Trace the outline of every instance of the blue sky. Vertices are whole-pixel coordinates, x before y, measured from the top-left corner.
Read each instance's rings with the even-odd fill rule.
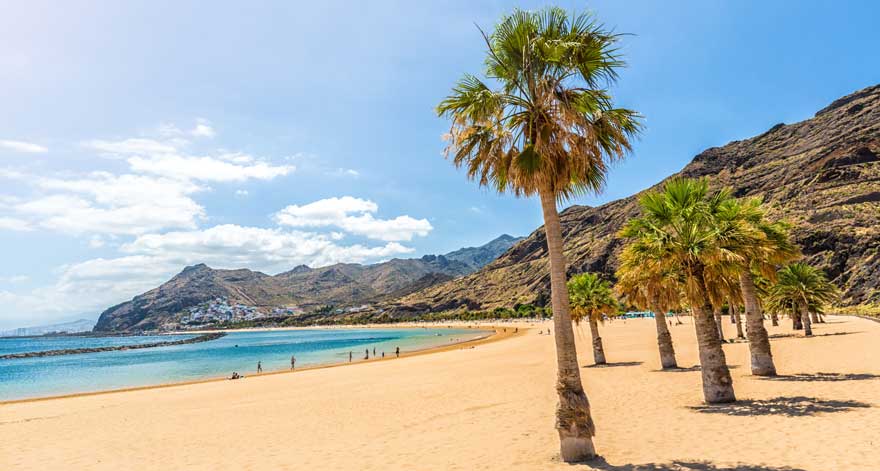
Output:
[[[484,49],[475,23],[487,28],[512,7],[537,8],[544,2],[461,1],[445,2],[67,2],[3,2],[0,18],[0,317],[0,328],[96,315],[102,309],[158,284],[187,264],[204,261],[215,267],[248,267],[274,273],[300,263],[365,262],[443,252],[488,241],[501,233],[525,235],[541,224],[538,203],[479,189],[441,157],[447,124],[432,111],[463,72],[480,72]],[[619,103],[645,114],[647,128],[630,159],[612,170],[605,193],[573,202],[595,205],[644,189],[679,169],[701,150],[760,133],[774,124],[805,119],[837,97],[880,81],[879,40],[875,31],[880,9],[874,2],[557,1],[566,9],[593,9],[604,23],[628,34],[621,45],[629,64],[613,91]]]

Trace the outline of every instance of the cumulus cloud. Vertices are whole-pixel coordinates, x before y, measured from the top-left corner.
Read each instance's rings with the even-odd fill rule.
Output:
[[[273,215],[279,224],[292,227],[335,227],[349,233],[383,241],[409,241],[415,236],[426,236],[433,228],[426,219],[416,219],[407,215],[399,216],[393,219],[377,219],[372,215],[378,211],[378,205],[371,201],[349,196],[339,198],[335,197],[321,200],[301,206],[290,205]]]
[[[22,283],[28,281],[30,278],[26,275],[13,275],[11,276],[0,277],[0,283]]]
[[[67,179],[41,177],[24,175],[19,177],[48,194],[10,205],[18,220],[27,222],[27,227],[38,227],[73,234],[92,233],[133,235],[170,228],[195,228],[197,221],[205,217],[204,208],[193,200],[190,195],[203,189],[192,183],[140,175],[116,175],[104,172],[96,172],[83,177]]]
[[[122,155],[139,155],[162,154],[173,153],[177,152],[177,147],[172,143],[164,142],[151,139],[135,138],[131,138],[118,141],[94,140],[84,142],[82,146],[104,153]]]
[[[191,136],[200,137],[211,138],[215,137],[216,133],[211,124],[207,119],[199,118],[194,128],[190,132]]]
[[[48,148],[41,145],[28,142],[12,140],[0,140],[0,148],[22,153],[44,153],[48,152]]]
[[[23,219],[17,218],[8,217],[4,217],[0,216],[0,230],[17,231],[30,231],[34,229],[29,222]]]
[[[173,178],[220,182],[238,182],[250,179],[267,180],[286,175],[294,171],[295,167],[291,165],[283,165],[277,166],[261,161],[250,163],[240,164],[218,158],[186,156],[175,154],[166,154],[147,157],[134,156],[127,160],[132,170],[141,173],[148,173]],[[238,155],[239,159],[245,158]]]

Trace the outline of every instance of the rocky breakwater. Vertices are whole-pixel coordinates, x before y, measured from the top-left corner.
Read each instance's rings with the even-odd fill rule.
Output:
[[[29,352],[10,354],[0,356],[0,360],[56,356],[102,352],[143,349],[170,346],[190,344],[205,342],[215,340],[225,336],[227,333],[209,333],[186,339],[180,340],[129,345],[67,349]]]

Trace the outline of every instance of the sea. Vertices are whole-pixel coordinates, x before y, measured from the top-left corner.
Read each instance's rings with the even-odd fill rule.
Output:
[[[348,362],[350,351],[354,362],[362,361],[367,349],[372,359],[374,348],[377,356],[394,356],[395,349],[399,347],[402,353],[437,347],[485,336],[487,332],[474,329],[444,328],[327,329],[245,331],[231,332],[219,339],[198,343],[131,350],[0,360],[0,401],[99,391],[230,376],[234,371],[246,377],[256,373],[257,362],[261,362],[264,372],[290,369],[290,357],[295,355],[297,368]],[[121,337],[63,337],[0,338],[0,355],[51,350],[127,345],[187,339],[195,334],[178,335],[129,336]]]

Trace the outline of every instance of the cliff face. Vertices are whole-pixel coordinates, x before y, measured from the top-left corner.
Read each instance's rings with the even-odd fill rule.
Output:
[[[416,259],[396,259],[371,265],[339,264],[318,268],[312,268],[302,265],[274,276],[245,269],[231,270],[213,269],[203,264],[188,267],[161,286],[135,297],[131,300],[105,310],[94,327],[94,331],[140,331],[157,329],[166,323],[176,321],[186,309],[219,298],[225,298],[230,303],[269,309],[293,304],[306,309],[323,305],[349,305],[374,302],[391,296],[395,297],[472,272],[480,268],[506,250],[517,240],[509,236],[504,236],[480,247],[462,249],[447,255],[429,255]]]
[[[807,262],[821,267],[843,291],[842,305],[854,305],[880,301],[880,126],[880,89],[880,85],[864,89],[835,101],[808,120],[790,125],[778,124],[759,136],[703,151],[677,175],[709,178],[713,187],[730,186],[737,197],[761,196],[771,209],[770,216],[793,222],[793,237],[802,248]],[[539,228],[490,264],[475,273],[412,293],[397,300],[391,307],[400,312],[417,312],[457,308],[464,305],[474,309],[513,305],[518,302],[544,302],[549,291],[549,275],[544,232]],[[613,275],[622,243],[615,235],[627,219],[639,215],[638,194],[596,207],[572,206],[561,213],[569,274],[590,271]]]

